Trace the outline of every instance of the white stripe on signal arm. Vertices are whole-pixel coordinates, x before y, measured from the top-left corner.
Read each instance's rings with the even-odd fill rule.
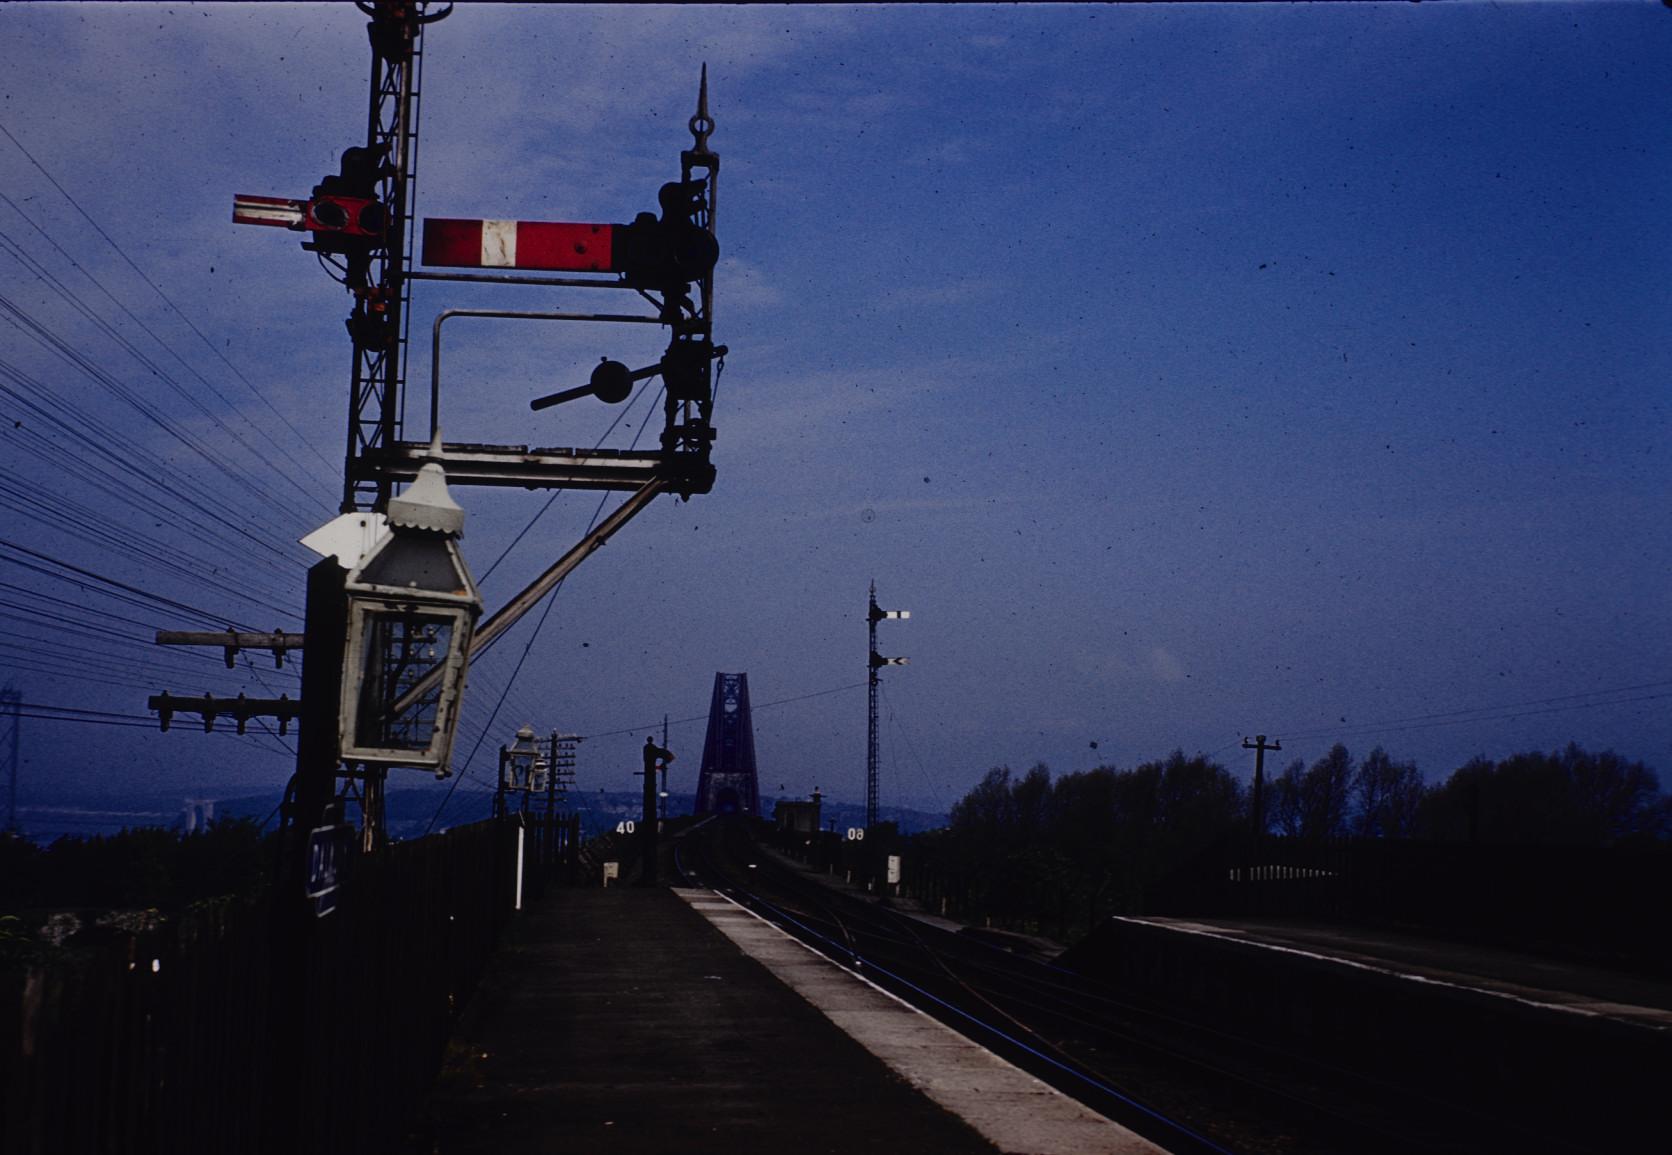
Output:
[[[513,220],[483,220],[482,225],[481,261],[482,267],[516,268],[518,222]]]

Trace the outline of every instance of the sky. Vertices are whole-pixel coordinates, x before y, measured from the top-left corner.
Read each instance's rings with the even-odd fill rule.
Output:
[[[1280,739],[1278,761],[1381,746],[1438,781],[1467,759],[1581,743],[1672,771],[1672,646],[1668,159],[1663,107],[1672,65],[1672,13],[1654,0],[1582,3],[681,7],[463,5],[426,33],[416,202],[419,216],[626,222],[676,176],[705,62],[720,169],[715,337],[731,349],[718,390],[715,491],[685,503],[659,498],[471,670],[445,822],[484,814],[499,747],[521,724],[582,734],[579,788],[632,790],[637,748],[669,716],[674,791],[693,790],[714,673],[748,673],[763,797],[865,797],[866,589],[912,618],[879,627],[881,652],[911,660],[882,676],[882,803],[943,811],[994,766],[1074,771],[1202,751],[1248,778],[1247,735]],[[153,646],[155,629],[300,628],[306,534],[336,513],[348,392],[347,296],[284,231],[233,226],[234,193],[302,197],[364,133],[370,49],[352,5],[0,5],[0,679],[23,696],[21,801],[151,789],[199,798],[278,790],[291,770],[294,737],[145,722],[149,693],[295,694],[296,666]],[[600,356],[648,364],[664,342],[655,327],[455,320],[444,343],[442,425],[449,441],[631,446],[651,397],[528,412],[527,400],[582,381]],[[463,548],[492,612],[581,536],[599,497],[455,487],[468,516]],[[421,284],[414,289],[410,429],[423,426],[430,320],[444,307],[568,310],[631,307],[631,295]]]

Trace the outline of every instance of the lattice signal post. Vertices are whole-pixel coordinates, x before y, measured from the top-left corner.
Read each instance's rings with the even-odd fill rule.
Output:
[[[910,611],[884,610],[877,605],[874,580],[870,586],[867,620],[869,633],[868,686],[868,728],[866,806],[866,829],[870,830],[878,822],[879,792],[878,673],[880,667],[909,664],[907,657],[884,657],[878,653],[876,630],[879,621],[909,619]]]
[[[344,284],[353,301],[347,325],[353,351],[341,518],[309,536],[368,534],[359,551],[369,549],[396,487],[412,482],[428,462],[443,469],[448,484],[622,491],[627,498],[532,583],[476,627],[465,659],[480,653],[657,496],[669,492],[687,498],[712,489],[713,392],[727,349],[713,343],[715,228],[719,157],[707,144],[716,124],[709,111],[705,66],[689,126],[694,145],[680,152],[680,179],[663,185],[656,197],[661,213],[641,212],[627,225],[439,219],[422,222],[422,271],[412,268],[420,222],[413,211],[424,29],[453,9],[412,0],[359,0],[370,18],[371,91],[365,144],[343,152],[339,171],[322,178],[306,199],[237,195],[233,221],[306,233],[303,245]],[[612,322],[666,327],[671,337],[660,361],[635,370],[603,356],[587,384],[531,400],[534,411],[587,398],[608,403],[625,402],[635,381],[662,378],[664,423],[659,448],[642,452],[440,441],[442,323],[457,316]],[[412,285],[420,281],[623,290],[654,305],[654,312],[603,313],[444,308],[433,323],[428,429],[423,439],[407,440],[403,422]],[[359,802],[367,847],[382,824],[382,766],[337,764],[326,745],[310,744],[312,775],[341,783],[326,793],[301,789],[285,820],[306,830],[323,796]],[[283,717],[294,708],[286,702],[159,697],[164,708],[201,713],[209,726],[217,715]],[[393,705],[398,712],[435,690],[438,678],[426,674]],[[310,605],[304,670],[320,664]],[[279,648],[292,638],[237,638],[246,647]],[[226,644],[205,634],[192,644]],[[312,706],[299,712],[305,735]]]
[[[717,156],[707,145],[713,129],[704,70],[690,130],[695,144],[680,152],[680,177],[657,193],[661,214],[640,213],[630,225],[578,226],[610,244],[601,261],[581,266],[522,242],[521,230],[479,223],[475,251],[437,243],[430,263],[455,268],[577,271],[591,276],[532,276],[510,272],[416,272],[410,267],[417,220],[412,211],[423,30],[453,10],[416,0],[356,0],[368,17],[372,64],[366,143],[343,152],[340,167],[301,199],[237,195],[233,221],[306,233],[304,244],[353,297],[347,325],[353,353],[341,515],[303,540],[326,557],[309,570],[301,703],[160,696],[159,713],[195,712],[212,728],[217,716],[298,718],[297,765],[283,809],[281,876],[273,909],[273,1069],[278,1101],[297,1097],[307,1034],[305,1009],[310,1001],[306,946],[313,921],[328,910],[300,900],[318,893],[309,864],[333,859],[344,828],[335,818],[346,800],[360,805],[362,851],[375,850],[383,838],[383,778],[389,766],[424,766],[445,777],[467,663],[544,598],[563,578],[661,493],[689,496],[712,489],[713,390],[726,350],[712,342]],[[634,381],[660,375],[665,395],[661,445],[648,453],[441,442],[440,438],[442,322],[458,315],[599,321],[666,326],[672,335],[660,362],[635,371],[603,357],[588,386],[535,399],[534,410],[587,397],[619,404]],[[447,494],[447,484],[621,490],[627,498],[523,591],[477,625],[481,602],[454,543],[464,512]],[[433,323],[428,436],[407,441],[403,427],[411,285],[418,280],[622,290],[652,302],[654,314],[442,309]],[[290,1112],[273,1129],[271,1150],[295,1150],[297,1112]],[[239,647],[286,651],[294,639],[278,635],[230,639]],[[399,575],[391,542],[404,532],[436,565],[404,554]],[[388,640],[426,665],[390,665]],[[188,643],[228,647],[226,635],[205,635]]]

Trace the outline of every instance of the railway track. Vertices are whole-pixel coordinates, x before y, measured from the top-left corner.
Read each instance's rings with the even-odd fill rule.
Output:
[[[693,827],[676,841],[673,866],[685,884],[718,890],[842,965],[918,1007],[1085,1104],[1176,1153],[1273,1153],[1376,1152],[1572,1151],[1550,1139],[1400,1086],[1358,1078],[1316,1059],[1225,1034],[1127,1001],[1078,974],[912,917],[880,901],[839,892],[761,847],[743,819],[723,819]]]

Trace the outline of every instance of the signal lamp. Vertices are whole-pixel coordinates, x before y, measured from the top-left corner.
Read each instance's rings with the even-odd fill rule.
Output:
[[[483,604],[457,546],[465,514],[449,495],[442,466],[433,459],[421,468],[412,486],[387,504],[387,531],[347,575],[348,625],[339,716],[341,757],[346,761],[428,768],[446,777],[471,638]]]

